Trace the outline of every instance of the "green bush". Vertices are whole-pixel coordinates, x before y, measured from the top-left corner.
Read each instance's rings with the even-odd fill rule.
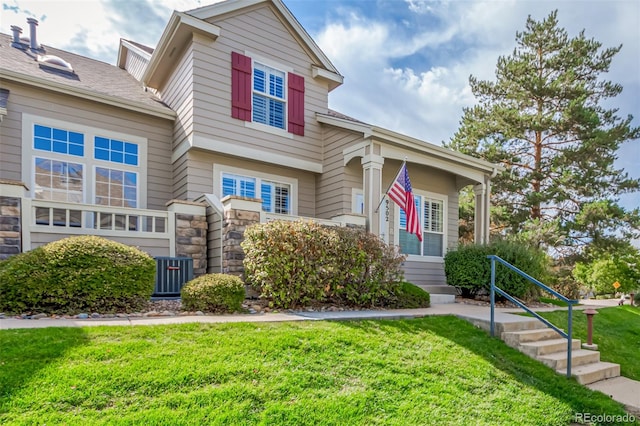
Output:
[[[240,310],[242,302],[245,297],[245,290],[244,285],[240,278],[232,275],[224,274],[207,274],[196,278],[185,284],[181,291],[183,309],[194,311],[223,312],[235,312]]]
[[[395,294],[393,298],[391,298],[387,304],[387,307],[398,309],[407,309],[426,308],[430,306],[430,294],[421,288],[409,282],[402,282]]]
[[[31,312],[53,313],[102,312],[114,312],[126,310],[138,310],[144,307],[154,290],[155,276],[155,261],[147,254],[135,248],[99,237],[89,236],[81,236],[63,239],[12,257],[0,263],[0,311],[16,313]]]
[[[489,291],[491,280],[491,263],[487,256],[492,254],[498,256],[507,262],[515,266],[532,277],[542,282],[548,281],[550,276],[548,270],[548,256],[541,250],[529,247],[521,243],[505,241],[498,241],[487,245],[461,245],[457,250],[448,252],[445,257],[445,271],[448,284],[456,287],[463,296],[475,296],[479,291]],[[509,294],[518,298],[527,299],[535,298],[538,293],[537,287],[515,272],[496,262],[496,286]]]
[[[314,222],[296,221],[273,221],[268,223],[252,225],[245,232],[245,239],[242,244],[245,254],[244,264],[246,281],[252,285],[261,293],[261,297],[269,298],[274,306],[284,308],[303,306],[311,302],[336,301],[356,306],[374,306],[383,303],[385,299],[396,291],[402,278],[401,265],[404,259],[395,248],[388,246],[377,237],[362,230],[350,228],[328,227]]]

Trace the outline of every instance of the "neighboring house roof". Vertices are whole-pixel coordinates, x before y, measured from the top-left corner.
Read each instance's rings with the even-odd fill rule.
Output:
[[[125,41],[129,43],[150,54],[152,54],[154,50],[154,48],[149,47],[145,45],[130,40],[122,39]]]
[[[12,47],[12,37],[5,34],[0,34],[0,79],[22,83],[123,108],[170,119],[175,119],[175,113],[165,105],[152,93],[145,90],[138,81],[125,71],[115,66],[99,61],[62,50],[43,45],[45,55],[54,55],[71,64],[73,72],[65,71],[44,66],[36,60],[37,56],[28,49],[24,50]]]

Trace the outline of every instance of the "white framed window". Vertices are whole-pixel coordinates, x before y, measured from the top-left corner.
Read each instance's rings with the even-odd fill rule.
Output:
[[[266,212],[291,215],[297,215],[296,201],[297,195],[297,179],[273,175],[265,173],[215,164],[214,169],[214,188],[219,189],[220,198],[230,195],[262,199],[262,210]]]
[[[412,257],[417,256],[425,258],[441,258],[445,255],[446,237],[446,218],[447,197],[442,195],[414,192],[414,200],[416,205],[416,209],[421,220],[423,242],[421,243],[415,235],[406,232],[406,216],[403,210],[396,207],[397,218],[396,237],[396,244],[400,246],[400,251]]]
[[[253,93],[252,100],[252,118],[253,122],[264,124],[273,127],[281,129],[286,129],[286,99],[285,72],[276,69],[258,62],[254,61],[253,65],[252,86]]]
[[[23,180],[30,183],[31,197],[36,199],[135,208],[146,208],[146,171],[147,139],[49,118],[23,114],[22,128],[23,132]]]

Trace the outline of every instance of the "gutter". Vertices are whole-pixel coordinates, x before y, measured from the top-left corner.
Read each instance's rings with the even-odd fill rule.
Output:
[[[175,120],[176,116],[175,112],[167,107],[157,107],[104,94],[86,89],[71,86],[52,81],[30,76],[5,69],[0,70],[0,78],[19,83],[52,91],[117,107],[169,120]]]

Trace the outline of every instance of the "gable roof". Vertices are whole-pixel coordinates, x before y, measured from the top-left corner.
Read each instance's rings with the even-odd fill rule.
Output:
[[[340,74],[333,64],[282,1],[283,0],[226,0],[206,6],[187,11],[185,13],[200,19],[208,19],[225,14],[256,5],[264,3],[273,5],[284,19],[286,23],[290,25],[296,35],[303,43],[306,50],[312,53],[322,65],[325,70],[340,76]]]
[[[41,88],[123,108],[169,119],[175,119],[175,113],[165,105],[152,93],[146,90],[126,71],[110,64],[62,50],[43,45],[46,55],[54,55],[71,64],[74,72],[62,71],[44,66],[36,60],[36,55],[28,50],[22,50],[11,46],[12,37],[6,34],[0,34],[0,80],[11,81]]]
[[[288,25],[300,45],[318,65],[311,65],[312,76],[327,82],[330,91],[339,86],[343,83],[343,77],[281,0],[227,0],[185,12],[174,11],[152,55],[141,80],[147,86],[158,89],[170,72],[170,63],[173,52],[185,45],[195,32],[216,41],[221,32],[220,27],[205,21],[211,19],[239,11],[256,5],[265,4],[275,9],[275,13]],[[119,59],[119,65],[123,67],[123,57],[121,52]]]

